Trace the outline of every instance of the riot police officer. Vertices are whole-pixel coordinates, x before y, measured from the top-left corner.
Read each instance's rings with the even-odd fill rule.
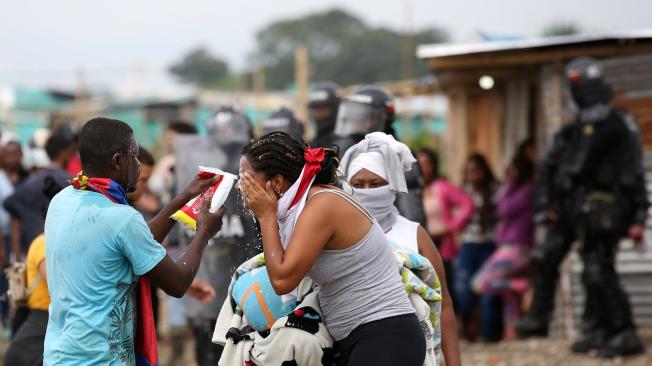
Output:
[[[239,195],[233,190],[225,202],[226,212],[224,216],[222,230],[208,243],[196,278],[210,283],[215,290],[216,298],[207,304],[201,304],[194,300],[189,300],[187,309],[195,337],[196,350],[196,361],[199,366],[216,365],[221,355],[222,347],[211,343],[214,325],[222,305],[227,299],[228,287],[235,269],[243,262],[262,251],[257,225],[251,216],[245,213],[243,203]],[[205,123],[207,136],[179,137],[175,144],[179,182],[196,174],[198,164],[219,168],[230,173],[238,174],[240,157],[242,149],[252,138],[252,126],[246,116],[231,106],[220,107]],[[182,236],[187,242],[194,233],[185,229]]]
[[[266,120],[262,121],[261,136],[276,131],[284,132],[288,134],[299,141],[303,141],[304,137],[304,124],[299,120],[291,109],[283,107],[272,113]]]
[[[316,129],[316,135],[310,144],[313,147],[329,147],[334,143],[335,137],[334,133],[338,110],[340,103],[340,86],[333,82],[327,81],[316,84],[309,94],[308,110],[310,119],[313,123]]]
[[[582,281],[587,295],[583,319],[584,338],[571,345],[574,352],[586,352],[596,349],[602,358],[643,352],[643,346],[636,333],[628,298],[620,284],[614,265],[619,240],[628,234],[640,240],[648,204],[643,173],[641,144],[637,124],[622,111],[611,106],[612,90],[603,77],[603,69],[595,59],[578,57],[567,65],[566,74],[572,97],[578,108],[577,121],[565,126],[556,134],[541,166],[537,205],[543,218],[549,223],[545,241],[534,250],[532,260],[537,270],[534,280],[534,296],[529,315],[516,326],[520,336],[546,335],[553,309],[555,284],[559,276],[559,266],[575,240],[581,241],[579,250],[583,263]]]
[[[336,138],[333,144],[338,146],[340,157],[352,146],[364,139],[365,135],[369,133],[379,131],[396,136],[392,125],[395,119],[395,114],[393,97],[382,87],[375,85],[364,85],[342,101],[338,112],[335,130]],[[424,226],[426,223],[422,200],[423,180],[417,164],[412,170],[406,173],[406,182],[409,193],[398,193],[395,203],[401,215]]]
[[[375,85],[365,85],[356,90],[353,94],[345,98],[340,105],[335,126],[335,144],[339,146],[341,156],[353,145],[362,140],[366,134],[373,132],[379,131],[394,135],[394,131],[392,125],[395,119],[394,106],[393,98],[386,90],[379,86]]]

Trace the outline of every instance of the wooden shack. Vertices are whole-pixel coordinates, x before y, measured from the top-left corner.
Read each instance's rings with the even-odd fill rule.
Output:
[[[451,44],[423,45],[418,48],[418,56],[428,64],[449,100],[448,135],[445,154],[451,166],[450,175],[459,179],[460,166],[470,152],[478,151],[487,155],[494,169],[500,174],[519,142],[527,137],[535,137],[539,152],[543,152],[550,137],[562,124],[573,119],[574,111],[563,78],[565,63],[578,56],[591,56],[603,62],[607,79],[612,83],[616,96],[615,103],[633,113],[642,127],[646,149],[652,149],[652,30],[600,36],[569,36],[472,44]]]

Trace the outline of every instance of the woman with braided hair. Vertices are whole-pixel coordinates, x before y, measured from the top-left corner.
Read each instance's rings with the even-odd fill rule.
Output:
[[[278,294],[291,293],[307,274],[319,285],[319,300],[325,323],[340,352],[339,365],[422,365],[425,357],[426,343],[419,322],[404,290],[390,245],[380,226],[364,208],[346,193],[335,186],[339,162],[336,151],[329,149],[312,149],[284,133],[274,132],[253,141],[244,148],[240,164],[240,189],[247,207],[253,211],[260,223],[266,264],[272,285]]]

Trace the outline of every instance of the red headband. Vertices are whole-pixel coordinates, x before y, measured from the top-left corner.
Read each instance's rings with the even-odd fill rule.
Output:
[[[309,189],[313,179],[321,170],[321,163],[323,162],[325,154],[323,148],[315,148],[305,147],[304,153],[305,165],[303,169],[303,175],[298,190],[289,207],[292,208],[296,204],[297,204],[307,189]]]

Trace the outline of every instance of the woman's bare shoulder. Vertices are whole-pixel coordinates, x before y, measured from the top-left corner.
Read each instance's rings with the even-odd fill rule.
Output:
[[[345,199],[339,196],[339,194],[349,195],[347,192],[338,187],[330,185],[318,185],[311,187],[308,196],[308,202],[307,206],[317,206],[321,208],[326,207],[330,210],[336,209],[336,210],[348,205]]]
[[[308,194],[308,197],[309,201],[314,195],[315,198],[321,196],[332,196],[336,195],[332,193],[331,194],[327,194],[333,191],[338,192],[345,193],[346,195],[346,192],[340,188],[336,186],[328,185],[316,185],[311,187]],[[320,192],[325,192],[321,194],[317,194]]]
[[[309,194],[309,201],[306,205],[306,209],[311,213],[310,218],[315,220],[321,222],[319,229],[323,228],[328,230],[332,230],[332,237],[327,244],[325,249],[332,250],[344,249],[358,242],[369,230],[372,224],[371,222],[356,205],[340,195],[339,193],[350,196],[346,191],[334,186],[320,186],[311,187]]]

